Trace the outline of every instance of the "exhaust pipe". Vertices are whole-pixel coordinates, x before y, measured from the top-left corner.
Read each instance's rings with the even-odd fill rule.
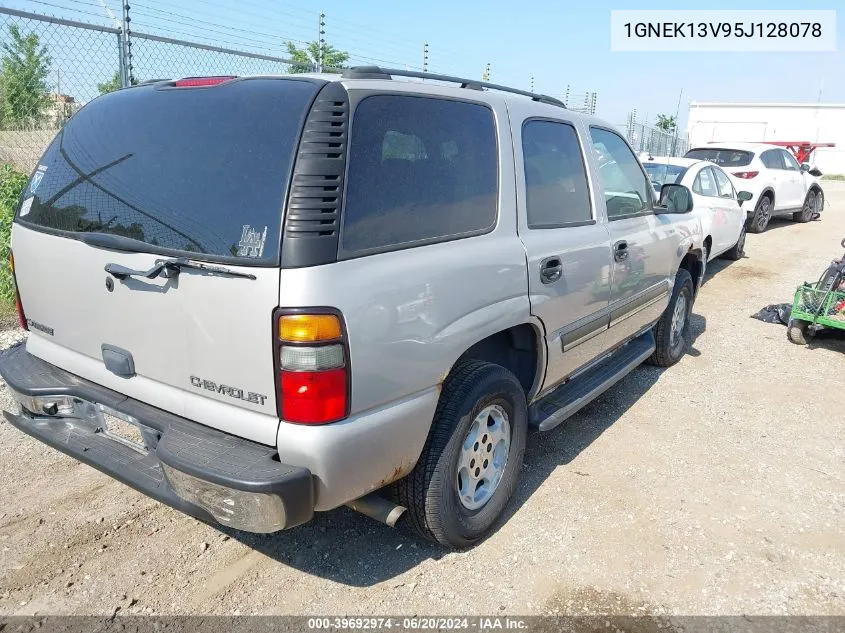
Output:
[[[398,520],[406,510],[406,508],[385,499],[375,493],[371,493],[363,497],[347,503],[346,506],[358,512],[370,517],[391,527],[395,527]]]

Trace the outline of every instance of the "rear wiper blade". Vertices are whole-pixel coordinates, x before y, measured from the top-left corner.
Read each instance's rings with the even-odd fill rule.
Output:
[[[146,249],[148,249],[150,245],[142,241],[120,235],[105,233],[89,232],[78,234],[80,241],[91,246],[112,250],[116,250],[128,252],[142,252]]]
[[[250,279],[255,280],[256,276],[252,274],[238,271],[221,266],[211,265],[183,258],[173,258],[165,260],[157,260],[154,266],[147,270],[136,270],[114,263],[106,264],[105,271],[120,280],[130,277],[141,277],[152,279],[161,276],[165,278],[176,278],[183,268],[199,270],[215,275],[223,275]]]

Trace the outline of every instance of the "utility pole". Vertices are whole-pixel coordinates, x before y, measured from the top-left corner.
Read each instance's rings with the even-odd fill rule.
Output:
[[[316,71],[320,74],[323,70],[323,62],[325,43],[324,34],[325,36],[325,15],[322,11],[319,18],[318,45],[318,52],[316,62]]]
[[[534,77],[533,74],[530,78],[530,92],[534,93]]]
[[[130,6],[127,0],[123,0],[122,13],[123,18],[122,29],[124,36],[124,46],[125,60],[123,66],[124,75],[121,79],[123,87],[131,86],[134,82],[131,46],[131,34],[130,25],[131,19],[129,14]]]
[[[484,72],[482,77],[483,81],[489,81],[490,79],[490,64],[489,61],[486,65],[486,68]]]
[[[682,101],[683,89],[681,89],[677,106],[676,111],[674,122],[674,135],[672,145],[671,155],[674,156],[676,152],[678,136],[679,126],[679,114],[681,102]]]
[[[428,72],[428,60],[429,46],[427,42],[425,42],[423,52],[423,72]]]

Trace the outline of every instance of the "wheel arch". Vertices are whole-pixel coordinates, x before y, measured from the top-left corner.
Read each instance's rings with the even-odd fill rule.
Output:
[[[525,392],[528,402],[538,392],[544,379],[547,355],[545,341],[545,333],[541,321],[532,318],[530,321],[516,324],[485,336],[476,341],[461,353],[454,361],[444,376],[444,380],[461,361],[472,359],[486,361],[505,367],[517,377]]]
[[[774,188],[770,185],[766,185],[760,193],[758,201],[764,197],[764,196],[768,196],[771,204],[774,208],[775,200],[775,193]]]

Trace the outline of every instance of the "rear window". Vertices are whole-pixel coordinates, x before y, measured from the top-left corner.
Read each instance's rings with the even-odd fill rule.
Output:
[[[679,184],[688,168],[676,165],[655,163],[644,163],[643,165],[655,190],[659,191],[663,184]]]
[[[685,155],[686,158],[692,158],[702,160],[708,160],[720,166],[729,168],[745,166],[749,165],[754,156],[753,152],[718,148],[697,148],[688,151]]]
[[[492,111],[484,105],[426,97],[395,95],[375,95],[363,99],[356,108],[352,124],[347,181],[342,223],[341,243],[343,251],[357,253],[379,249],[397,248],[476,234],[490,229],[495,223],[497,211],[497,144]]]
[[[300,130],[319,84],[300,80],[252,79],[240,80],[209,88],[135,88],[99,97],[73,116],[44,154],[28,187],[19,218],[24,224],[74,234],[92,232],[122,235],[146,244],[137,250],[200,256],[204,259],[235,261],[241,264],[268,265],[278,261],[283,200],[290,176]]]

